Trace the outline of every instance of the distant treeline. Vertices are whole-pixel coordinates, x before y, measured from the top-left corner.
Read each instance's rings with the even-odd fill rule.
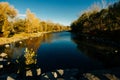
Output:
[[[84,12],[80,17],[71,24],[72,31],[76,33],[83,34],[85,33],[90,34],[97,34],[101,35],[110,34],[115,33],[113,34],[117,33],[116,34],[120,33],[120,1],[116,2],[115,3],[110,5],[106,8],[100,9],[99,11],[99,7],[95,7],[94,5],[94,9]]]
[[[19,14],[17,10],[7,2],[0,2],[0,36],[4,37],[8,37],[10,34],[14,34],[22,32],[30,33],[37,32],[48,32],[48,31],[52,32],[59,31],[70,30],[70,27],[68,26],[64,26],[57,23],[54,23],[50,21],[43,21],[38,18],[38,16],[37,18],[35,14],[30,11],[30,9],[27,9],[26,13],[26,17],[24,19],[20,19],[20,18],[16,16]]]

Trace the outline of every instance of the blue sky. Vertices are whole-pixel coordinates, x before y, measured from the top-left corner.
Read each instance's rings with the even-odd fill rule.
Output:
[[[82,12],[87,9],[89,8],[87,7],[89,7],[96,2],[100,2],[100,4],[102,0],[0,0],[0,2],[9,2],[11,6],[12,4],[19,12],[19,14],[24,16],[26,12],[26,8],[27,10],[28,8],[33,12],[35,13],[37,17],[38,17],[42,20],[51,20],[52,22],[59,23],[65,25],[70,25],[70,23],[78,18],[79,15],[80,17],[81,12]],[[111,3],[117,1],[115,0],[104,0],[108,3]]]

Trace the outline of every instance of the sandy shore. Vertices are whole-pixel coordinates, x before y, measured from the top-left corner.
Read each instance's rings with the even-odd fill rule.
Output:
[[[33,37],[37,37],[41,36],[45,33],[47,32],[43,32],[33,33],[26,33],[22,32],[24,33],[16,34],[13,36],[9,38],[0,37],[0,45],[2,45],[14,42],[26,39]]]

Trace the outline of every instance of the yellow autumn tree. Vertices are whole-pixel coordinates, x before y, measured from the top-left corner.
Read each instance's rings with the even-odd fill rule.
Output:
[[[41,31],[40,30],[40,20],[35,16],[36,15],[29,10],[31,9],[27,9],[26,14],[26,24],[25,22],[26,32],[30,33],[35,32]]]
[[[10,6],[8,2],[0,2],[0,14],[3,15],[5,16],[3,17],[8,17],[6,16],[13,18],[17,15],[17,10],[12,6]]]
[[[11,27],[11,22],[8,20],[14,18],[17,14],[17,10],[12,6],[8,5],[10,4],[6,2],[0,2],[0,32],[6,33],[5,34],[5,36],[7,32],[7,36],[9,32],[12,31],[13,27],[12,25]]]
[[[19,19],[19,18],[15,20],[13,24],[14,28],[14,32],[17,33],[26,31],[25,30],[25,19]]]

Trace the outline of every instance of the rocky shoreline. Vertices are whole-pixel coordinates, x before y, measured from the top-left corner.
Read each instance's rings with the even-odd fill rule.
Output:
[[[60,69],[49,72],[43,73],[42,74],[40,69],[37,70],[37,74],[39,74],[35,76],[31,73],[33,73],[31,70],[27,71],[26,72],[26,78],[25,76],[23,77],[19,77],[19,75],[17,74],[13,74],[15,73],[11,74],[7,75],[8,74],[4,75],[2,75],[1,74],[0,79],[4,79],[5,80],[5,78],[8,80],[37,80],[35,79],[40,80],[120,80],[120,68],[112,68],[114,69],[109,69],[95,70],[88,72],[79,74],[79,70],[77,69]]]

